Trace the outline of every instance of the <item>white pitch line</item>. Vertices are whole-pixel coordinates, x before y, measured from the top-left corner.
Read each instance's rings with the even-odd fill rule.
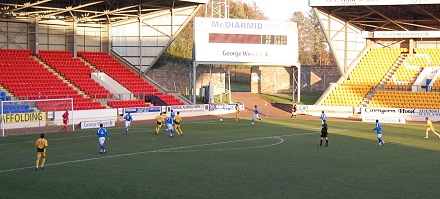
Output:
[[[95,135],[89,135],[85,136],[76,136],[72,137],[58,138],[48,139],[48,141],[53,141],[66,140],[82,138],[95,137],[97,136]],[[6,143],[0,143],[0,146],[7,145],[19,144],[28,143],[34,143],[35,141],[36,140],[31,140],[29,141],[14,142]],[[331,132],[340,132],[342,131],[349,130],[349,129],[340,128]],[[315,130],[317,131],[321,129],[322,128],[318,128],[312,127],[307,130]],[[132,132],[137,133],[141,132],[145,132],[145,130],[137,130],[135,131],[129,131]],[[125,132],[120,132],[122,133],[110,133],[118,135],[121,134],[125,134]],[[297,126],[284,126],[287,128],[294,128]],[[237,125],[249,125],[247,124],[234,124]],[[154,132],[154,130],[150,130],[146,132]],[[198,122],[191,122],[194,123],[200,123]],[[266,126],[268,126],[267,124]]]
[[[118,157],[130,156],[134,155],[151,153],[162,152],[169,152],[173,150],[175,150],[191,148],[199,147],[216,145],[232,143],[237,142],[251,141],[256,140],[274,138],[283,140],[274,144],[268,145],[271,146],[279,144],[280,144],[284,141],[281,137],[297,136],[313,134],[315,133],[303,133],[301,134],[291,134],[265,137],[236,140],[227,141],[196,145],[179,147],[170,148],[166,149],[162,149],[147,151],[135,152],[131,153],[121,154],[106,156],[91,158],[75,160],[61,162],[48,164],[44,165],[46,166],[51,166],[67,164],[96,160],[113,158]],[[24,167],[2,170],[0,170],[0,173],[3,173],[15,171],[35,168],[35,166],[26,166],[28,167]]]
[[[161,152],[170,152],[168,153],[175,152],[183,153],[190,152],[196,152],[213,151],[222,151],[239,150],[244,150],[251,149],[264,148],[273,146],[281,144],[284,142],[284,139],[283,139],[279,137],[272,137],[280,140],[279,142],[272,144],[258,146],[250,147],[244,147],[234,148],[218,149],[214,149],[198,150],[194,150],[176,151],[167,151],[169,150],[163,151],[158,151]]]

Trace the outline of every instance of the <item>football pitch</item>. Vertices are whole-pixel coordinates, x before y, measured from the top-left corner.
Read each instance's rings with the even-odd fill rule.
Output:
[[[79,130],[67,133],[45,133],[48,140],[47,159],[45,169],[35,171],[36,150],[34,144],[39,134],[8,136],[0,139],[0,198],[214,198],[438,198],[440,191],[438,186],[440,139],[431,133],[429,139],[424,139],[425,127],[420,124],[383,124],[383,138],[386,142],[385,146],[378,146],[373,124],[351,121],[328,121],[329,131],[329,147],[318,147],[321,124],[320,120],[267,118],[264,123],[257,121],[253,126],[248,119],[237,121],[232,119],[185,122],[181,125],[185,136],[170,138],[163,126],[159,135],[154,135],[154,126],[152,122],[130,127],[130,134],[125,134],[123,127],[108,128],[111,138],[105,142],[107,154],[100,154],[95,130]]]

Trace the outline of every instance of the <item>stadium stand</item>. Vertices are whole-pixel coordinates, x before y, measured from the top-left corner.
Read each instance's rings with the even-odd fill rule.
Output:
[[[409,54],[399,67],[394,74],[394,78],[398,80],[396,81],[391,80],[387,82],[386,90],[378,90],[368,103],[368,107],[379,107],[402,108],[438,109],[440,109],[440,93],[436,91],[440,90],[440,83],[439,79],[435,80],[431,89],[426,92],[416,91],[411,91],[411,87],[416,79],[418,78],[420,73],[427,67],[440,67],[440,50],[433,48],[414,48],[414,54]]]
[[[402,52],[406,52],[408,49],[400,48],[373,48],[367,53],[349,75],[345,81],[334,89],[323,103],[322,105],[329,106],[359,106],[368,93],[379,84],[391,67],[396,61]]]
[[[4,109],[2,111],[3,114],[16,113],[23,113],[34,112],[35,110],[31,108],[30,107],[28,104],[4,104],[0,109]],[[7,94],[3,91],[1,91],[0,94],[0,102],[3,101],[10,101],[11,99],[11,97],[6,95]]]
[[[148,107],[151,105],[146,103],[142,100],[109,100],[107,103],[107,105],[112,107],[115,108],[119,108],[136,107]]]
[[[411,90],[411,87],[417,78],[420,73],[425,67],[432,66],[440,66],[439,62],[436,58],[434,49],[422,49],[414,48],[414,54],[408,54],[405,59],[399,66],[395,72],[394,71],[393,79],[387,82],[385,88],[389,89],[400,90]]]
[[[88,62],[95,66],[99,70],[105,73],[111,77],[134,94],[135,96],[139,96],[139,94],[144,94],[147,98],[152,95],[156,96],[165,102],[169,105],[180,105],[185,104],[171,95],[165,95],[159,91],[147,82],[141,78],[124,66],[115,60],[110,56],[104,52],[87,52],[81,51],[76,54],[82,57]]]
[[[370,107],[376,107],[399,108],[411,108],[432,109],[440,109],[440,92],[422,92],[400,91],[387,91],[379,90],[373,97],[369,104]]]
[[[371,98],[367,103],[367,107],[411,108],[432,109],[440,109],[440,92],[431,92],[411,91],[411,87],[423,69],[434,66],[440,66],[440,50],[432,48],[415,48],[413,54],[409,54],[407,48],[373,48],[367,53],[349,75],[347,79],[340,85],[335,88],[325,100],[322,105],[335,106],[359,106],[369,93],[373,94]],[[392,78],[389,78],[384,87],[384,89],[380,89],[378,86],[387,74],[388,72],[392,72]],[[440,80],[437,78],[432,87],[432,91],[436,91],[440,90]],[[393,70],[393,65],[398,62],[399,57],[403,58],[398,67]]]
[[[56,76],[32,57],[33,51],[29,50],[20,50],[0,49],[0,69],[3,71],[0,74],[0,80],[3,86],[7,90],[20,100],[27,99],[49,99],[72,98],[74,99],[74,109],[78,110],[95,109],[101,109],[106,108],[98,102],[94,102],[91,98],[86,98]],[[45,107],[39,107],[41,110],[46,111]],[[57,106],[50,106],[57,108]]]
[[[54,69],[63,76],[69,81],[83,91],[92,98],[111,98],[113,95],[106,89],[92,79],[90,75],[94,70],[88,66],[78,58],[74,58],[69,51],[59,51],[39,50],[38,57],[48,65]]]

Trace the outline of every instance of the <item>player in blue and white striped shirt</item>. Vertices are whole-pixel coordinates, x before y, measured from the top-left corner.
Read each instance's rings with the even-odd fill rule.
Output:
[[[98,136],[98,140],[100,145],[100,154],[106,153],[106,152],[104,145],[105,140],[106,136],[108,141],[109,140],[109,136],[108,132],[103,126],[103,124],[100,124],[100,128],[97,131],[96,135]]]
[[[322,113],[320,117],[321,121],[322,119],[322,124],[324,124],[324,121],[327,121],[327,118],[325,113],[324,112],[323,110]]]
[[[128,133],[130,125],[131,125],[132,117],[130,113],[129,112],[125,115],[124,119],[125,117],[125,121],[126,133]]]

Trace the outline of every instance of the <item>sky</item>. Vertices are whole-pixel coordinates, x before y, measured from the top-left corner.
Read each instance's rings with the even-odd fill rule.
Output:
[[[242,0],[243,3],[246,3],[252,5],[254,1],[255,2],[259,8],[263,11],[268,18],[273,21],[288,21],[289,19],[292,15],[292,13],[296,11],[307,12],[310,8],[308,5],[308,0]]]

